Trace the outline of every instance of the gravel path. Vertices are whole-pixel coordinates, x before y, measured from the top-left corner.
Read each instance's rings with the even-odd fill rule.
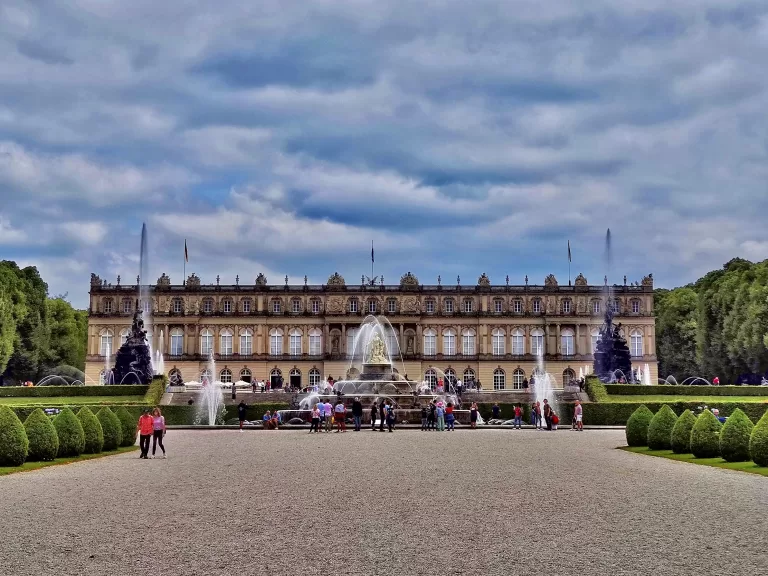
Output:
[[[0,478],[0,573],[9,575],[72,574],[216,575],[221,574],[347,574],[362,575],[429,574],[494,575],[523,574],[697,574],[768,574],[767,538],[768,478],[669,461],[614,450],[624,442],[622,431],[460,431],[440,434],[401,430],[393,434],[369,432],[310,436],[303,432],[170,431],[166,439],[170,459],[144,461],[130,454]]]

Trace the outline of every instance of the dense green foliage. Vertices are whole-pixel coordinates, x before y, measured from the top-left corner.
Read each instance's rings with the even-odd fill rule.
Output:
[[[158,405],[169,383],[168,377],[164,375],[154,376],[147,391],[146,396],[147,403],[151,405]]]
[[[123,407],[119,407],[115,413],[120,422],[121,428],[121,446],[131,446],[135,444],[137,435],[136,428],[138,421],[128,410]]]
[[[29,442],[29,448],[28,461],[46,461],[55,459],[58,453],[59,445],[58,435],[54,426],[51,418],[44,413],[42,409],[38,408],[30,414],[24,422],[24,426]]]
[[[683,287],[673,290],[657,289],[654,294],[655,313],[656,313],[657,354],[659,358],[659,375],[677,375],[681,380],[688,376],[699,374],[696,359],[697,311],[698,296],[695,290],[690,287]]]
[[[660,395],[673,396],[747,396],[764,397],[768,403],[768,387],[756,386],[725,386],[667,385],[642,386],[634,384],[608,384],[604,386],[608,396]]]
[[[9,408],[4,406],[0,406],[0,466],[21,466],[26,460],[28,455],[29,443],[24,426],[15,413]]]
[[[149,388],[147,385],[110,385],[108,386],[36,386],[32,387],[16,386],[8,386],[0,387],[0,397],[64,397],[87,396],[142,396],[146,394]]]
[[[606,385],[601,382],[596,376],[587,376],[585,379],[585,390],[592,402],[602,402],[607,400],[608,396]]]
[[[648,427],[647,440],[648,447],[652,449],[670,449],[672,432],[677,420],[677,416],[668,405],[663,405],[653,417]]]
[[[720,443],[719,436],[722,426],[720,422],[710,410],[706,410],[698,416],[691,432],[690,449],[692,454],[699,458],[709,458],[718,456],[720,452]]]
[[[751,459],[757,464],[761,466],[768,466],[768,412],[766,412],[758,422],[753,429],[750,438],[749,449]]]
[[[114,450],[122,445],[122,424],[120,420],[112,410],[108,407],[103,407],[97,412],[96,416],[101,426],[103,434],[103,449],[107,451]]]
[[[59,441],[59,448],[58,455],[61,457],[74,456],[78,456],[84,451],[85,443],[85,435],[81,422],[70,408],[65,408],[55,417],[53,422],[56,430]]]
[[[690,453],[690,440],[691,432],[697,420],[696,416],[687,408],[678,418],[672,430],[671,437],[670,448],[677,454],[685,454]]]
[[[640,405],[632,414],[627,421],[625,430],[627,442],[629,446],[647,446],[648,427],[654,415],[645,405]]]
[[[720,454],[726,461],[733,462],[737,462],[750,460],[749,446],[750,436],[754,426],[751,420],[747,417],[745,413],[737,409],[728,417],[720,433]]]
[[[6,384],[10,381],[18,383],[30,380],[35,382],[59,365],[72,365],[80,370],[84,369],[86,346],[87,312],[74,310],[63,297],[48,299],[48,288],[35,267],[19,268],[13,261],[1,261],[0,266],[0,371]]]
[[[83,453],[98,453],[102,451],[104,443],[104,437],[100,422],[89,408],[84,406],[77,412],[77,417],[81,424],[84,432],[85,442]]]

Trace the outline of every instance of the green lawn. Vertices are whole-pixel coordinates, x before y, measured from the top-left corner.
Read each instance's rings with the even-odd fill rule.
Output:
[[[145,398],[142,394],[137,396],[85,396],[63,397],[0,397],[0,405],[22,406],[58,407],[72,405],[133,405],[145,403]]]
[[[669,450],[652,450],[647,447],[621,447],[620,449],[630,452],[664,458],[672,460],[726,469],[746,472],[759,475],[768,476],[768,467],[761,467],[751,461],[730,463],[720,458],[697,458],[690,454],[676,454]]]
[[[707,405],[712,404],[732,402],[733,403],[741,402],[746,403],[763,403],[768,404],[768,398],[764,396],[689,396],[685,395],[681,396],[663,395],[608,395],[607,399],[601,402],[614,403],[662,403],[685,402],[699,402]]]
[[[30,471],[51,466],[68,464],[98,458],[125,453],[138,450],[138,446],[132,446],[128,447],[122,447],[110,452],[104,452],[97,454],[86,454],[76,457],[59,458],[53,461],[35,462],[29,462],[17,467],[0,467],[0,476],[21,472]]]

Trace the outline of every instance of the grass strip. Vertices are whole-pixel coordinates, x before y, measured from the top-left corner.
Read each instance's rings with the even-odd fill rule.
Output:
[[[138,450],[139,446],[131,446],[129,447],[121,447],[116,450],[108,452],[104,452],[96,454],[85,454],[75,457],[58,458],[52,461],[27,462],[21,466],[15,467],[0,467],[0,476],[8,475],[15,473],[31,471],[52,466],[63,465],[125,453]]]
[[[652,450],[647,447],[620,447],[619,449],[629,452],[664,458],[675,461],[684,462],[730,470],[740,471],[764,476],[768,476],[768,467],[761,467],[751,461],[743,462],[728,462],[719,457],[715,458],[697,458],[690,454],[676,454],[669,450]]]

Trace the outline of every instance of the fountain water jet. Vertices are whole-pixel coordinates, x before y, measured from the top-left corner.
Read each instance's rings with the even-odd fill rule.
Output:
[[[207,418],[207,425],[212,426],[216,424],[217,420],[223,420],[223,412],[225,412],[224,401],[222,389],[222,383],[218,381],[213,381],[213,375],[215,375],[215,362],[212,350],[209,355],[208,368],[206,373],[202,379],[202,386],[199,394],[200,398],[197,419],[200,423],[204,423],[202,418]],[[210,380],[208,376],[210,373]]]

